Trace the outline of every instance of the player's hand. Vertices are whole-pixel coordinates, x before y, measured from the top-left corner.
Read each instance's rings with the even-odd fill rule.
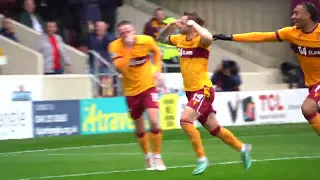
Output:
[[[180,20],[176,20],[169,23],[170,28],[171,27],[175,27],[179,24]]]
[[[232,35],[218,34],[216,34],[211,37],[213,37],[213,41],[217,40],[232,41],[233,38]]]
[[[157,72],[153,74],[153,77],[155,81],[157,86],[160,87],[162,87],[164,84],[163,80],[161,76],[161,73]]]
[[[135,36],[126,36],[128,37],[124,38],[124,43],[127,45],[132,46],[135,42]]]
[[[95,27],[92,21],[90,19],[88,22],[87,20],[88,30],[89,32],[93,32],[95,29]]]
[[[193,20],[188,20],[187,22],[187,26],[193,26],[196,22]]]

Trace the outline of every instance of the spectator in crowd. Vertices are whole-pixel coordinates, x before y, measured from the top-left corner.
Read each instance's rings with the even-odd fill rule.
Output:
[[[163,21],[165,18],[164,12],[162,8],[157,8],[154,12],[154,17],[149,20],[145,25],[144,30],[144,34],[146,35],[153,36],[151,37],[155,38],[157,37],[160,30],[166,26],[166,25]]]
[[[85,39],[88,31],[87,25],[89,21],[92,21],[94,23],[101,21],[101,16],[100,1],[102,0],[72,0],[72,4],[76,6],[76,10],[78,21],[80,28],[80,37],[83,39]]]
[[[35,12],[35,5],[34,0],[25,0],[24,3],[24,11],[17,17],[17,21],[38,32],[42,34],[43,33],[44,33],[45,26],[43,21],[41,17],[36,13]]]
[[[288,62],[285,62],[281,64],[280,68],[282,76],[282,79],[284,83],[288,83],[290,89],[297,88],[306,88],[306,87],[304,79],[304,74],[302,70],[300,65]]]
[[[67,36],[66,35],[66,28],[68,24],[67,24],[70,18],[71,9],[70,4],[68,0],[35,0],[36,10],[36,12],[40,15],[44,22],[45,21],[54,21],[57,23],[58,29],[58,33],[65,40]],[[71,20],[74,21],[74,20],[75,19]]]
[[[96,22],[96,25],[94,26],[93,22],[89,21],[88,24],[88,29],[89,31],[87,37],[87,43],[86,43],[89,50],[93,50],[95,51],[108,62],[111,63],[111,59],[108,51],[107,51],[109,43],[116,39],[115,38],[112,34],[107,32],[108,28],[108,24],[104,23],[106,22],[100,21]],[[94,67],[94,63],[99,63],[99,71],[100,73],[104,72],[105,74],[108,70],[107,67],[104,63],[100,62],[94,62],[94,59],[91,55],[89,61],[90,68],[90,72],[93,73]]]
[[[0,35],[4,36],[5,37],[14,41],[18,42],[18,40],[15,34],[14,28],[12,22],[12,21],[9,17],[5,17],[4,19],[3,17],[2,24],[2,29],[0,31]]]
[[[222,62],[214,72],[214,73],[211,78],[212,83],[215,85],[216,85],[216,91],[218,92],[235,91],[239,91],[240,89],[239,87],[242,83],[241,78],[239,74],[239,68],[236,62],[231,60],[222,60]]]
[[[56,34],[57,30],[57,26],[55,22],[51,22],[49,21],[46,25],[46,33],[39,37],[37,44],[37,48],[39,52],[43,55],[44,63],[44,71],[46,75],[55,74],[63,74],[65,69],[67,73],[71,73],[71,67],[69,62],[69,58],[67,55],[62,37]]]

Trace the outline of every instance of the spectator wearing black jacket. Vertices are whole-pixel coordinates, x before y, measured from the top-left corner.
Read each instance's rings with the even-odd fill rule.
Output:
[[[236,62],[231,60],[222,60],[222,62],[214,72],[214,73],[211,78],[211,80],[214,85],[216,85],[216,91],[218,92],[239,91],[240,89],[239,87],[242,83],[241,76],[240,78],[239,72],[239,68]]]

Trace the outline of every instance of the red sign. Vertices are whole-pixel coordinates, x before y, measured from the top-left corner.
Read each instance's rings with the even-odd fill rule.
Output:
[[[281,103],[281,99],[280,95],[274,94],[271,94],[267,95],[260,95],[259,98],[261,105],[261,111],[280,111],[284,110],[284,106]]]

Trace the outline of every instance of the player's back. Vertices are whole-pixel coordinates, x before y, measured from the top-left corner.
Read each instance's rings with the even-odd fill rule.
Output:
[[[295,26],[291,27],[285,28],[284,29],[281,36],[283,36],[285,41],[286,40],[291,43],[291,47],[295,53],[301,65],[302,69],[304,72],[306,85],[309,86],[316,85],[314,84],[320,83],[320,26],[317,25],[313,31],[309,33],[305,33],[300,29]]]
[[[186,35],[170,35],[170,41],[176,41],[172,44],[176,45],[179,50],[180,60],[180,67],[184,82],[184,86],[186,91],[196,91],[203,88],[204,86],[208,87],[212,87],[212,83],[208,75],[208,60],[210,53],[210,46],[206,47],[202,46],[200,42],[201,37],[199,35],[188,41]]]
[[[120,38],[114,41],[109,45],[111,49],[114,49],[116,56],[123,57],[128,56],[129,52],[130,64],[126,72],[122,72],[123,76],[123,80],[124,92],[126,96],[133,96],[138,94],[152,87],[155,87],[155,85],[152,74],[151,68],[151,64],[150,60],[151,60],[149,53],[150,53],[150,41],[153,41],[152,37],[144,35],[136,35],[136,44],[130,49],[126,48],[122,41],[122,39]]]

